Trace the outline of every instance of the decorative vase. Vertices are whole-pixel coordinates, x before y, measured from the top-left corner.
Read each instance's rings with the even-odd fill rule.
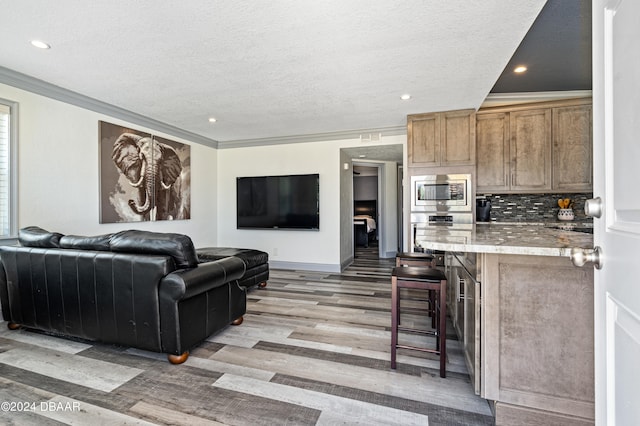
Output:
[[[562,209],[559,209],[557,217],[559,219],[557,220],[570,221],[574,219],[574,214],[573,209],[569,208],[563,209],[565,208],[561,208]]]

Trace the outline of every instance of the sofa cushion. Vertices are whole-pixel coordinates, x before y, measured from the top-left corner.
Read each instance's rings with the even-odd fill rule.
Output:
[[[160,233],[148,231],[132,230],[117,232],[111,236],[110,243],[110,249],[114,252],[122,252],[144,254],[158,254],[171,256],[174,260],[178,268],[191,268],[197,266],[198,260],[195,248],[191,239],[186,235],[174,233]]]
[[[60,238],[60,248],[66,248],[82,250],[89,250],[110,251],[110,241],[113,233],[95,236],[86,236],[66,235]]]
[[[64,235],[54,232],[50,232],[36,226],[29,226],[19,230],[19,241],[22,246],[30,247],[53,248],[60,248],[60,238]]]

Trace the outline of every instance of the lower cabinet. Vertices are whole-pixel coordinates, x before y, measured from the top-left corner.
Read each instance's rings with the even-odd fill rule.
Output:
[[[481,323],[480,318],[481,309],[480,302],[480,282],[469,275],[464,282],[465,287],[464,298],[464,331],[463,348],[465,356],[465,360],[469,371],[470,379],[476,394],[480,394],[480,381],[481,362],[480,355],[481,351],[480,338],[480,327]]]
[[[476,394],[480,395],[480,358],[481,354],[480,345],[480,328],[481,300],[480,296],[481,284],[476,278],[475,259],[464,253],[448,253],[448,290],[448,312],[459,341],[462,347],[471,382]]]
[[[568,257],[494,254],[484,254],[481,265],[482,275],[482,397],[495,402],[495,425],[533,424],[592,425],[595,417],[594,402],[594,373],[593,268],[575,268]]]

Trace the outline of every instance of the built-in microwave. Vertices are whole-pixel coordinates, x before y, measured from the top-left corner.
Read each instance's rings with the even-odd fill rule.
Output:
[[[449,175],[435,175],[411,176],[411,199],[412,211],[419,212],[433,212],[442,211],[465,212],[472,212],[471,198],[471,174],[451,174]]]

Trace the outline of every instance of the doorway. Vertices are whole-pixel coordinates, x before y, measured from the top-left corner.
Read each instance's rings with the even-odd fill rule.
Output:
[[[382,185],[380,178],[383,172],[381,165],[376,163],[353,162],[353,189],[354,219],[354,252],[359,247],[368,247],[373,246],[378,248],[378,258],[384,257],[381,251],[384,245],[380,243],[384,235],[382,231],[381,211],[382,199],[381,189]],[[362,221],[362,225],[355,225],[357,219]]]
[[[399,172],[403,163],[404,144],[392,144],[387,145],[347,148],[341,148],[340,153],[340,167],[341,171],[340,188],[340,248],[341,268],[345,268],[353,261],[355,252],[354,209],[354,176],[364,176],[361,171],[356,170],[360,175],[353,174],[354,166],[375,167],[377,171],[377,194],[375,198],[377,206],[376,215],[378,220],[376,224],[379,258],[386,258],[394,257],[402,243],[400,239],[402,234],[402,181]]]

